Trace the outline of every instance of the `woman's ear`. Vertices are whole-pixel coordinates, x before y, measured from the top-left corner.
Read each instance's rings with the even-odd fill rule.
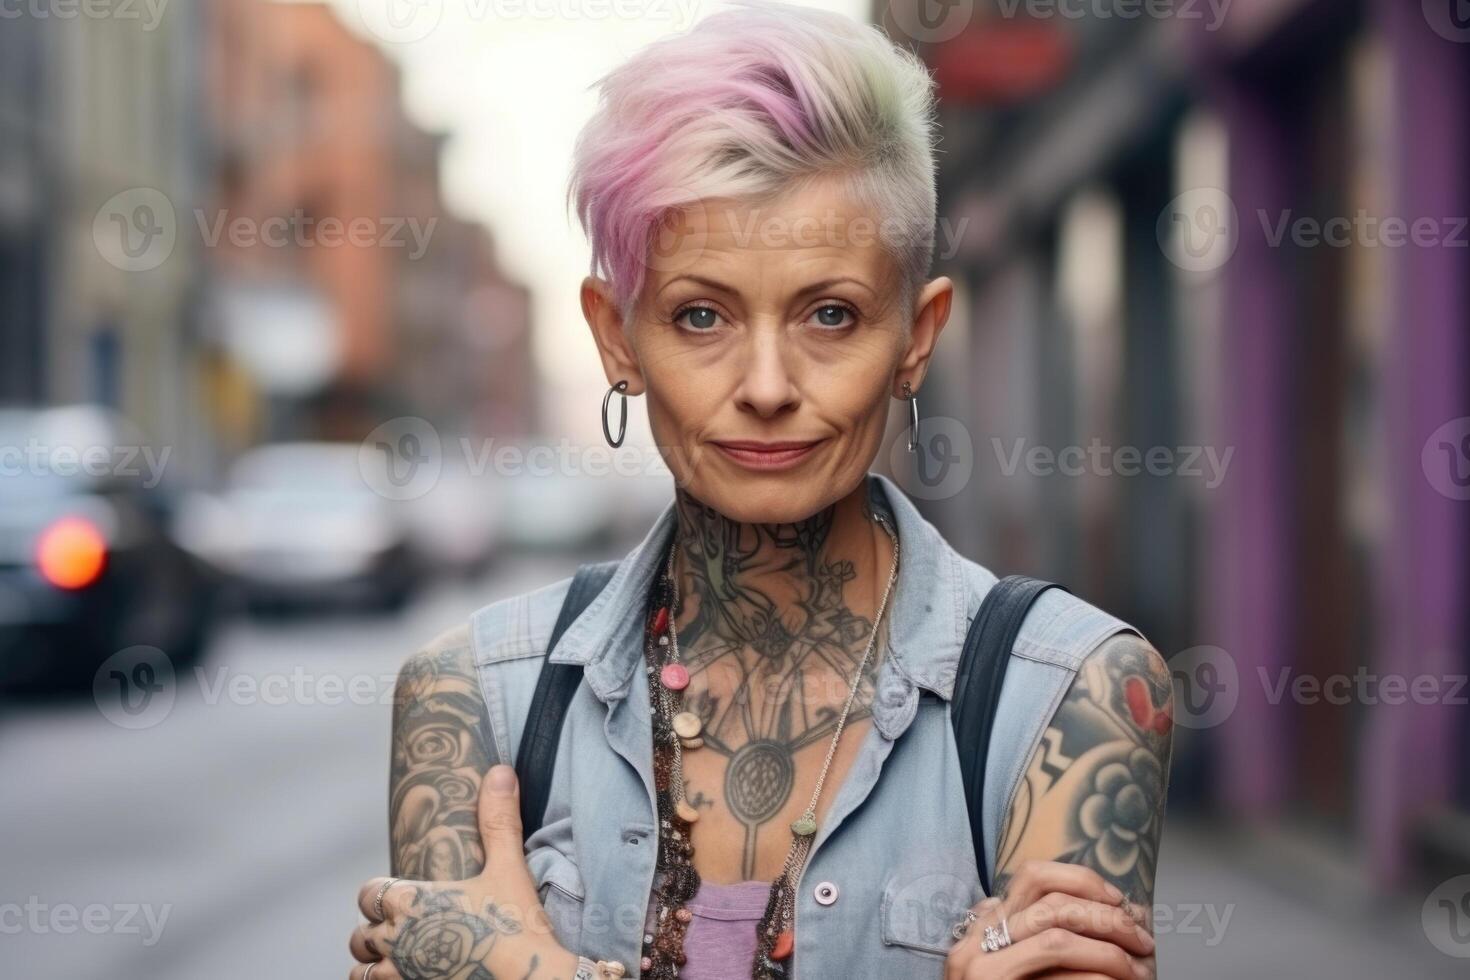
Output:
[[[600,278],[589,276],[583,280],[580,294],[582,310],[592,333],[610,385],[623,381],[628,381],[627,396],[641,395],[646,390],[636,355],[627,337],[621,313],[609,284]]]
[[[916,393],[921,386],[940,334],[947,323],[950,314],[954,291],[952,281],[947,277],[938,277],[925,285],[916,298],[912,315],[914,319],[907,346],[894,379],[894,397],[902,398],[902,384],[907,381]]]

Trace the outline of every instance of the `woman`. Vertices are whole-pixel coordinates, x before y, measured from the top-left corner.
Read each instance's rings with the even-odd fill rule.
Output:
[[[1151,977],[1155,971],[1148,920],[1170,754],[1170,680],[1159,655],[1128,625],[1060,591],[1047,592],[1029,614],[1006,673],[987,772],[984,803],[1004,829],[974,849],[946,707],[965,630],[996,576],[952,550],[889,478],[870,473],[892,400],[916,398],[951,308],[951,281],[927,278],[935,216],[931,82],[922,65],[870,28],[829,13],[745,3],[645,50],[602,81],[602,103],[577,145],[572,192],[595,257],[581,300],[614,395],[645,396],[652,432],[676,479],[675,499],[588,609],[546,650],[569,580],[490,605],[413,656],[402,671],[394,728],[390,813],[394,875],[362,886],[352,980],[571,976],[716,977]],[[568,710],[543,825],[523,842],[513,762],[535,679],[545,659],[583,665],[583,680]],[[993,871],[997,898],[983,898],[979,862]],[[609,441],[621,441],[603,401]]]

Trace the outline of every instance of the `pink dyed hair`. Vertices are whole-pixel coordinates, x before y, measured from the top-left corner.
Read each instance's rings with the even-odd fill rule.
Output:
[[[933,82],[921,61],[874,27],[837,14],[765,0],[735,0],[733,7],[705,18],[689,31],[654,42],[598,81],[600,106],[578,136],[568,197],[592,246],[592,274],[607,278],[627,323],[644,282],[648,252],[657,224],[669,211],[712,199],[765,200],[821,174],[842,174],[850,190],[881,226],[879,236],[898,264],[902,294],[906,299],[926,276],[932,259],[935,212]]]

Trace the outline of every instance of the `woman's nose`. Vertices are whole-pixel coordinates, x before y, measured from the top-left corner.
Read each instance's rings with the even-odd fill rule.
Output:
[[[789,356],[779,330],[759,329],[751,332],[741,380],[736,392],[737,405],[764,418],[795,407],[799,400],[798,392],[790,369]]]

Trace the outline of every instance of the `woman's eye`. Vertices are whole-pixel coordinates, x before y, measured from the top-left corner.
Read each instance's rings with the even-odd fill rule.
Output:
[[[678,313],[674,318],[676,323],[682,323],[692,330],[699,331],[706,331],[716,326],[719,320],[719,315],[714,309],[706,307],[690,307]]]
[[[856,321],[853,312],[848,307],[838,304],[828,304],[817,308],[813,316],[818,325],[827,328],[839,328],[847,326]]]

